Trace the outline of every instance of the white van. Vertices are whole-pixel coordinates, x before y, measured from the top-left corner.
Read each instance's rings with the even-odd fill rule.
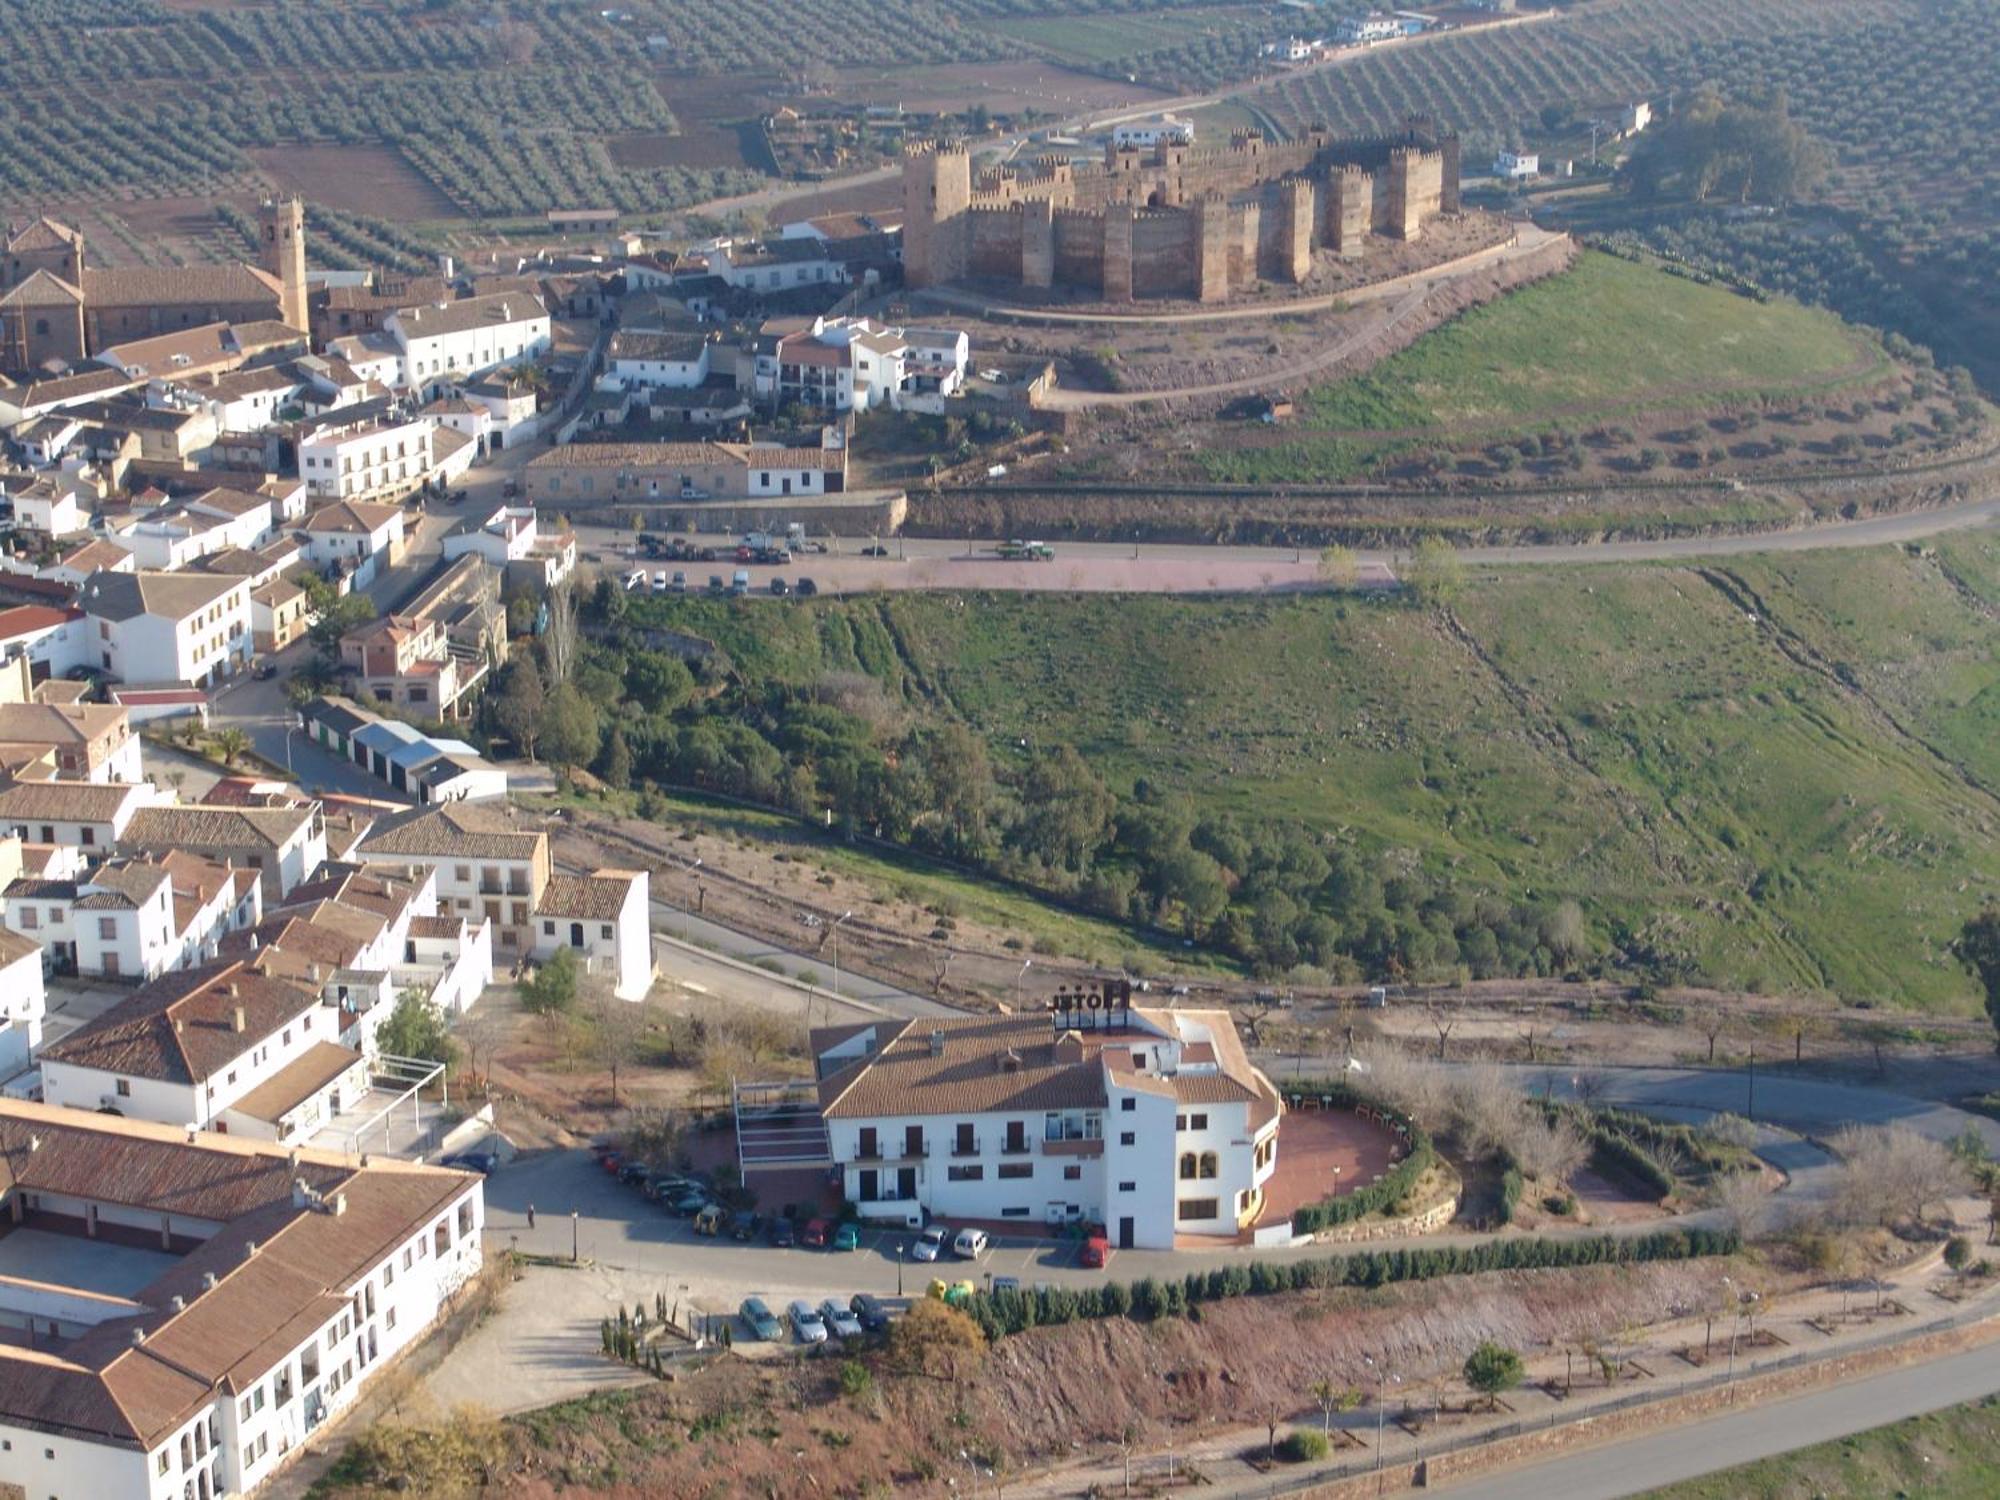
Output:
[[[968,1227],[959,1231],[953,1242],[953,1252],[957,1257],[967,1259],[976,1259],[987,1250],[989,1242],[988,1234],[981,1229]]]

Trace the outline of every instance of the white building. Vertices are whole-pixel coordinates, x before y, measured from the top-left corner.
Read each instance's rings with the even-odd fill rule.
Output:
[[[148,783],[102,783],[75,781],[23,781],[0,787],[0,835],[13,834],[30,844],[59,845],[83,851],[90,858],[102,858],[113,849],[138,815],[162,795]]]
[[[1654,117],[1651,105],[1646,101],[1638,101],[1627,106],[1621,111],[1620,124],[1620,134],[1624,136],[1635,135],[1645,130],[1652,122]]]
[[[157,802],[131,811],[117,840],[124,852],[164,857],[177,850],[195,853],[215,862],[258,872],[266,904],[277,904],[317,870],[327,854],[326,828],[319,802],[302,801],[280,806],[183,805]],[[5,821],[5,794],[0,792],[0,821]]]
[[[196,855],[177,852],[162,859],[120,859],[105,861],[70,879],[17,879],[2,892],[7,925],[41,945],[53,970],[114,978],[149,979],[214,959],[225,936],[254,924],[262,908],[256,872],[212,864]]]
[[[623,330],[613,335],[609,345],[607,377],[624,388],[655,387],[690,389],[702,386],[711,376],[711,352],[716,340],[711,333],[699,330],[677,331]]]
[[[208,687],[245,669],[252,654],[250,587],[244,578],[191,573],[143,571],[130,573],[99,571],[86,580],[77,600],[88,617],[92,664],[125,683],[176,684]]]
[[[167,571],[187,566],[199,558],[231,547],[252,550],[270,541],[277,521],[277,504],[272,496],[219,486],[189,498],[173,500],[112,526],[110,535],[134,556],[134,569]]]
[[[1410,28],[1398,17],[1377,12],[1371,12],[1365,15],[1344,18],[1335,24],[1335,38],[1346,44],[1370,44],[1402,37]]]
[[[45,1101],[79,1109],[116,1109],[129,1117],[274,1140],[303,1139],[368,1090],[363,1055],[339,1044],[340,1016],[311,988],[264,972],[252,961],[232,957],[155,979],[88,1023],[44,1048],[40,1056]]]
[[[1503,179],[1516,180],[1530,179],[1540,174],[1539,154],[1502,149],[1496,156],[1493,169],[1494,175]]]
[[[543,961],[565,947],[574,954],[585,974],[606,976],[617,999],[642,1000],[653,980],[649,901],[649,875],[643,870],[600,869],[587,876],[551,875],[535,907],[537,929],[530,957]]]
[[[1193,145],[1196,133],[1192,123],[1168,113],[1155,119],[1123,122],[1113,127],[1112,137],[1113,145],[1122,148],[1150,148],[1163,143]],[[1303,47],[1309,52],[1309,46],[1293,38],[1291,45]],[[1288,60],[1297,60],[1287,50]]]
[[[86,529],[88,522],[82,491],[72,484],[46,478],[46,480],[11,491],[9,497],[13,506],[15,523],[18,528],[53,538],[72,536]]]
[[[798,404],[833,411],[868,411],[876,408],[942,410],[942,402],[961,390],[970,356],[968,335],[955,329],[886,327],[858,318],[816,318],[809,328],[760,342],[752,377],[758,395],[778,405]]]
[[[13,1333],[0,1347],[0,1492],[44,1500],[209,1500],[252,1492],[277,1473],[429,1330],[481,1264],[482,1180],[477,1175],[206,1135],[107,1114],[0,1101],[0,1151],[11,1164],[5,1193],[23,1250],[38,1249],[38,1283],[11,1279],[0,1291],[0,1319]]]
[[[1228,1013],[1086,1005],[1080,995],[1069,1009],[1040,1013],[886,1021],[816,1030],[812,1040],[822,1117],[845,1194],[864,1217],[916,1225],[924,1215],[972,1220],[1102,1224],[1116,1247],[1172,1248],[1177,1234],[1232,1238],[1255,1224],[1263,1209],[1263,1186],[1274,1170],[1282,1106],[1276,1090],[1247,1060]]]
[[[731,288],[765,296],[802,288],[842,285],[850,281],[847,264],[831,257],[824,242],[809,238],[778,239],[758,245],[724,244],[707,255],[708,271]]]
[[[525,579],[544,593],[572,575],[576,560],[576,542],[574,532],[542,530],[534,507],[503,506],[481,521],[469,519],[441,540],[442,556],[447,562],[472,552],[506,573],[510,587]]]
[[[97,666],[97,653],[90,648],[91,630],[83,610],[42,605],[24,605],[0,610],[0,663],[25,657],[35,678],[64,677],[77,666]]]
[[[299,466],[310,501],[398,497],[418,487],[432,470],[435,421],[392,401],[373,401],[332,411],[300,425],[298,444]]]
[[[384,319],[384,332],[394,339],[401,353],[401,387],[435,396],[442,388],[503,364],[538,357],[551,347],[551,321],[540,299],[529,293],[516,291],[477,296],[454,302],[422,304],[397,310]]]
[[[28,936],[0,926],[0,1079],[10,1077],[29,1065],[33,1053],[40,1048],[46,1008],[44,960],[40,945]]]
[[[354,499],[344,499],[331,502],[309,513],[301,525],[308,561],[319,569],[334,569],[351,574],[351,587],[363,587],[373,579],[380,568],[394,565],[401,555],[406,532],[402,507]]]

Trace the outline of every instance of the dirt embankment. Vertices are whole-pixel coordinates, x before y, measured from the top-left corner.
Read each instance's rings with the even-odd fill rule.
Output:
[[[1018,1474],[1114,1444],[1129,1430],[1141,1446],[1259,1422],[1269,1409],[1287,1420],[1313,1411],[1312,1385],[1323,1378],[1350,1388],[1373,1385],[1366,1355],[1400,1378],[1413,1405],[1427,1404],[1437,1376],[1454,1377],[1467,1352],[1483,1338],[1530,1350],[1592,1338],[1614,1345],[1623,1330],[1710,1298],[1732,1265],[1721,1262],[1498,1274],[1386,1289],[1239,1299],[1203,1307],[1201,1320],[1105,1321],[1029,1331],[960,1364],[955,1380],[942,1368],[925,1377],[898,1375],[880,1355],[865,1356],[870,1380],[844,1396],[833,1358],[754,1366],[728,1359],[690,1378],[641,1393],[623,1414],[581,1412],[512,1429],[510,1494],[734,1496],[814,1492],[942,1495],[964,1476],[963,1451],[1005,1454],[1007,1472]]]

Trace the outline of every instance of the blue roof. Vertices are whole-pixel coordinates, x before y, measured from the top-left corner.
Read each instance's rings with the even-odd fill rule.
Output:
[[[410,772],[445,754],[438,744],[426,738],[420,738],[410,743],[385,752],[385,757],[389,763]]]
[[[421,733],[409,725],[390,720],[379,720],[353,732],[352,741],[372,751],[388,754],[399,747],[424,738]]]

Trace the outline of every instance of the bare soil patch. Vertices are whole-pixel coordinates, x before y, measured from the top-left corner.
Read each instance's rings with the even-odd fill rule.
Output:
[[[743,169],[761,171],[769,169],[762,150],[753,150],[745,135],[754,135],[754,125],[703,125],[683,133],[647,132],[608,137],[605,144],[612,161],[620,167],[639,170],[666,167]]]
[[[897,104],[910,111],[961,112],[983,105],[995,113],[1013,113],[1025,108],[1061,115],[1138,103],[1164,96],[1160,90],[1088,74],[1037,60],[949,64],[893,69],[860,68],[839,71],[831,93],[837,99],[862,103]]]
[[[394,147],[375,145],[287,145],[250,152],[280,190],[291,191],[333,209],[395,220],[418,220],[459,216],[457,206]]]

